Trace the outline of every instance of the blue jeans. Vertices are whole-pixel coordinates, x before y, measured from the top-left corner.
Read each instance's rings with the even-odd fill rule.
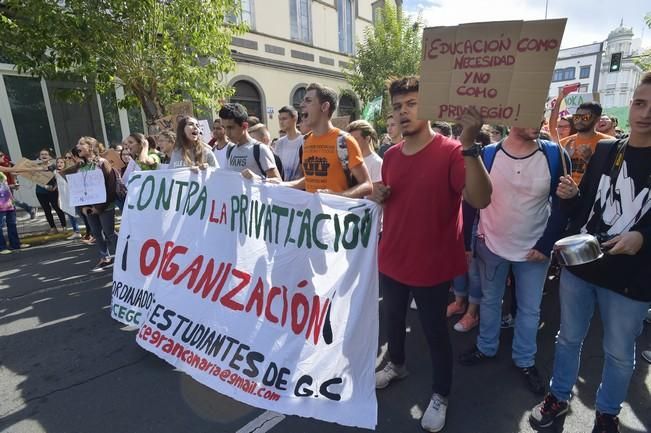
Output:
[[[460,297],[468,297],[469,303],[476,304],[480,304],[482,296],[480,272],[479,273],[478,258],[473,257],[469,266],[468,272],[453,279],[454,295]]]
[[[68,218],[68,220],[72,228],[73,232],[78,233],[79,233],[79,228],[76,217],[72,215],[68,214],[66,214]]]
[[[9,244],[12,249],[20,249],[20,242],[17,230],[16,219],[16,213],[14,209],[10,211],[0,211],[0,250],[3,250],[7,249],[7,244],[3,232],[4,225],[6,220]]]
[[[598,306],[603,326],[603,348],[605,355],[601,383],[597,392],[596,409],[602,413],[617,415],[626,396],[635,365],[635,340],[642,333],[644,319],[650,303],[633,300],[608,289],[589,283],[563,268],[561,275],[559,290],[560,294],[561,316],[560,329],[557,335],[552,379],[550,383],[550,390],[557,399],[569,400],[572,389],[578,377],[582,345],[588,331],[595,307]]]
[[[480,306],[480,330],[477,341],[477,348],[486,355],[494,356],[498,351],[502,310],[501,306],[504,294],[507,275],[511,266],[515,277],[516,295],[518,300],[512,347],[512,358],[516,366],[523,368],[535,365],[535,357],[537,350],[537,337],[543,288],[545,283],[549,260],[542,262],[515,262],[509,261],[491,252],[483,240],[479,239],[476,244],[478,265],[480,271],[482,295]]]
[[[110,209],[98,214],[94,213],[86,216],[92,233],[96,240],[96,244],[99,251],[100,258],[106,258],[115,253],[115,251],[117,240],[117,235],[115,232],[115,209]]]

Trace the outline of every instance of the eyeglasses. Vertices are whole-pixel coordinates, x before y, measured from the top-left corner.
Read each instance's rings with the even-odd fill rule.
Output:
[[[576,121],[588,121],[592,118],[592,114],[575,114],[571,117]]]

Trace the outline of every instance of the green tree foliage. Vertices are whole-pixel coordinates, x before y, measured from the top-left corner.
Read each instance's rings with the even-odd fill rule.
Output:
[[[648,49],[643,52],[636,58],[634,59],[635,63],[641,67],[643,71],[651,71],[651,49]],[[648,27],[651,28],[651,12],[646,14],[644,19]]]
[[[366,28],[363,41],[357,44],[357,52],[352,62],[353,68],[345,74],[351,87],[365,103],[384,93],[386,80],[393,77],[417,74],[419,70],[421,54],[421,33],[422,23],[420,18],[414,19],[404,14],[387,0],[373,27]]]
[[[85,83],[85,91],[104,93],[118,84],[122,84],[133,99],[122,101],[123,105],[141,103],[149,123],[166,114],[165,105],[189,97],[198,105],[215,106],[219,100],[228,96],[229,90],[223,83],[224,74],[234,69],[234,63],[230,56],[230,44],[232,36],[243,32],[246,27],[240,24],[226,24],[226,17],[235,17],[240,9],[238,0],[2,0],[0,4],[0,54],[16,66],[19,71],[53,80],[65,80]]]

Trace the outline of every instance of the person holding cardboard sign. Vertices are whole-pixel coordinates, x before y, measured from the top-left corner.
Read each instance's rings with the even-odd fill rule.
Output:
[[[419,77],[412,76],[393,81],[389,88],[394,117],[400,124],[404,140],[388,149],[385,154],[382,167],[382,182],[375,184],[370,198],[384,206],[383,236],[379,246],[380,289],[383,294],[382,307],[385,311],[389,360],[385,367],[376,373],[376,389],[386,388],[391,382],[406,377],[408,373],[405,365],[405,319],[410,292],[416,300],[420,320],[428,343],[432,367],[432,392],[429,404],[421,420],[422,429],[436,433],[444,428],[452,378],[452,351],[446,316],[450,281],[467,270],[467,265],[461,223],[461,205],[462,195],[472,207],[483,208],[489,204],[492,189],[490,179],[479,157],[480,153],[474,140],[483,122],[476,110],[470,108],[459,121],[465,126],[460,142],[435,133],[429,121],[419,119]]]

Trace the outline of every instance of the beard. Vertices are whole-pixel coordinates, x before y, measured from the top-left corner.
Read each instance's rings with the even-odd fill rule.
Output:
[[[414,126],[411,128],[403,129],[402,132],[402,136],[405,137],[418,135],[421,132],[427,127],[427,121],[413,121],[410,123]]]
[[[575,125],[575,130],[576,128],[577,132],[582,132],[580,133],[588,132],[595,129],[595,124],[590,124],[592,125],[585,126],[579,125]]]

